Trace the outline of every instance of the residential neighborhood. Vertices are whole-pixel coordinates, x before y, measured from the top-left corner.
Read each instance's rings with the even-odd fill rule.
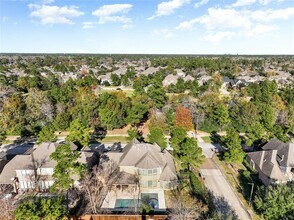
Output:
[[[272,218],[275,207],[269,204],[267,210],[261,205],[268,202],[275,191],[282,192],[274,199],[288,198],[284,201],[291,201],[293,193],[294,162],[293,125],[293,56],[255,57],[180,57],[166,57],[130,55],[112,56],[50,55],[5,55],[1,55],[0,83],[0,145],[0,198],[4,205],[0,218],[9,219],[33,218],[30,210],[37,205],[42,213],[48,212],[44,202],[50,202],[49,210],[59,210],[52,219],[64,217],[84,219],[97,217],[132,215],[168,219],[276,219],[292,215],[293,203],[280,202],[285,208]]]

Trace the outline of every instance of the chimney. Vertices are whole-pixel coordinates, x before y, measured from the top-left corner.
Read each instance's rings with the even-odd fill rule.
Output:
[[[277,150],[272,150],[271,161],[271,163],[273,163],[277,161]]]
[[[260,168],[261,171],[262,169],[264,161],[265,162],[264,158],[265,154],[265,151],[262,151],[260,162],[259,166]]]

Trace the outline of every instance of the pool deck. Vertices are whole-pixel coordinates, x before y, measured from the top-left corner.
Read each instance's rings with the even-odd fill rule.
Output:
[[[141,189],[139,193],[138,189],[137,191],[132,191],[124,190],[126,191],[116,190],[112,190],[107,193],[106,198],[105,198],[101,207],[101,208],[105,208],[107,209],[111,208],[115,208],[115,204],[117,199],[138,199],[138,195],[140,195],[141,198],[141,193],[154,193],[158,194],[158,201],[159,209],[166,209],[165,198],[163,189]]]

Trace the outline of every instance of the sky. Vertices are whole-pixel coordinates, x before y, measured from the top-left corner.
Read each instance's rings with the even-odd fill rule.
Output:
[[[102,53],[111,54],[115,53],[126,54],[289,54],[294,55],[294,0],[0,0],[0,53]]]

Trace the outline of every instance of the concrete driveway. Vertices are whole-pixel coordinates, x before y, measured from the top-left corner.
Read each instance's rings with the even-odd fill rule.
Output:
[[[216,207],[223,209],[229,209],[230,206],[235,212],[238,216],[239,219],[244,220],[250,220],[251,218],[243,206],[227,181],[212,159],[206,159],[206,161],[202,166],[200,170],[201,174],[204,179],[205,186],[206,186],[208,190],[212,192],[212,193],[215,197],[214,202],[215,203]],[[226,207],[225,208],[224,203],[227,202],[228,206]],[[216,204],[217,203],[222,203],[220,204]],[[224,211],[225,210],[220,210],[220,211]]]

